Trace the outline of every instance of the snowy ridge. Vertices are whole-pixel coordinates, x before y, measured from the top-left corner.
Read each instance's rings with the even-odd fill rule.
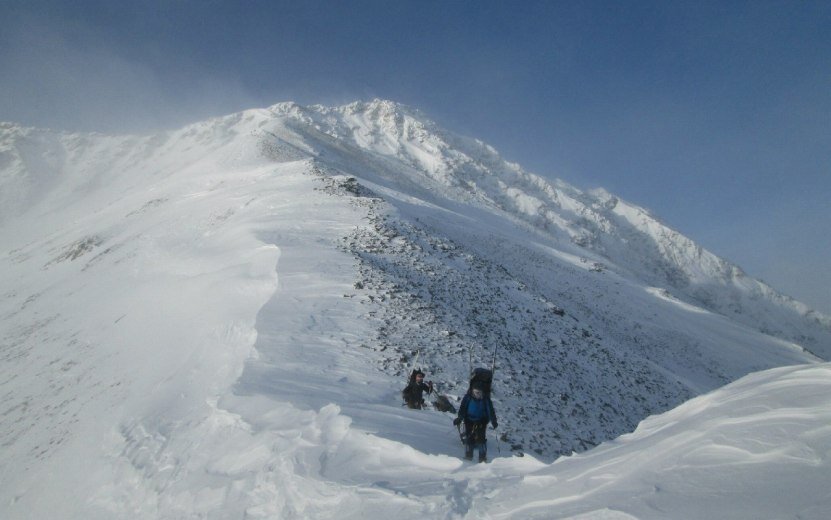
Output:
[[[758,370],[819,361],[802,347],[828,346],[822,327],[794,319],[764,291],[756,300],[732,289],[739,313],[721,312],[668,282],[656,267],[685,265],[701,280],[711,280],[710,256],[689,254],[671,264],[635,225],[642,212],[603,193],[585,194],[560,182],[552,184],[500,159],[492,147],[445,132],[413,110],[386,101],[331,108],[287,104],[230,115],[147,137],[64,134],[3,124],[0,128],[0,190],[5,204],[0,227],[2,275],[0,318],[2,324],[0,508],[3,517],[133,518],[234,517],[268,518],[495,517],[565,517],[579,514],[660,517],[649,476],[671,481],[658,462],[689,452],[688,468],[711,465],[714,442],[729,438],[740,449],[760,453],[785,426],[793,443],[756,458],[741,496],[761,496],[771,485],[762,475],[781,467],[818,472],[810,487],[787,469],[776,485],[798,491],[769,510],[738,502],[754,518],[779,517],[778,511],[820,518],[828,474],[827,398],[826,364],[761,373],[647,422],[632,436],[613,441],[643,420]],[[401,409],[399,392],[416,353],[441,391],[455,400],[463,394],[470,362],[489,365],[496,345],[498,436],[491,439],[491,465],[466,466],[449,414]],[[671,485],[660,500],[705,512],[710,495],[690,499]],[[738,413],[755,414],[752,428],[728,431]],[[660,433],[667,458],[658,460],[646,448]],[[746,458],[728,456],[724,472],[747,470]],[[691,445],[688,432],[720,429],[718,435]],[[679,251],[696,251],[678,234],[663,237]],[[687,477],[707,488],[722,482],[694,472]],[[557,456],[587,450],[586,454],[546,464]],[[804,489],[820,496],[807,504]],[[603,492],[587,493],[600,481]]]
[[[681,298],[790,341],[796,341],[825,358],[830,356],[831,319],[745,275],[741,269],[705,250],[686,237],[664,225],[644,209],[621,200],[602,189],[584,192],[562,181],[552,184],[540,177],[525,171],[518,165],[504,161],[493,148],[480,141],[456,136],[443,130],[416,110],[388,101],[377,100],[367,103],[356,103],[336,108],[318,106],[276,105],[270,109],[277,114],[295,118],[336,139],[349,141],[363,150],[404,163],[437,184],[443,196],[465,201],[473,199],[503,210],[530,223],[562,243],[568,241],[599,255],[629,276],[637,277],[646,283],[664,286]]]

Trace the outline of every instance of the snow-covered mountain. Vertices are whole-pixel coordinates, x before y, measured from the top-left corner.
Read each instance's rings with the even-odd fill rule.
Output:
[[[413,109],[384,100],[333,108],[282,103],[147,136],[74,135],[0,123],[0,239],[3,267],[0,309],[2,336],[0,504],[8,517],[311,517],[385,515],[409,507],[421,516],[525,516],[526,505],[499,510],[489,497],[504,496],[506,505],[544,491],[524,481],[557,482],[559,467],[584,487],[598,477],[590,464],[613,464],[615,450],[607,447],[544,466],[559,455],[583,451],[636,429],[638,423],[753,372],[831,357],[831,320],[753,279],[638,208],[602,190],[588,192],[526,172],[482,142],[448,133]],[[491,471],[467,467],[458,462],[458,437],[447,413],[401,409],[399,392],[414,362],[426,369],[440,391],[458,400],[471,365],[490,365],[496,359],[494,400],[500,420],[499,436],[491,441],[491,456],[527,455],[495,461]],[[800,393],[829,384],[825,364],[802,369]],[[626,461],[648,456],[649,441],[624,441]],[[592,498],[569,514],[621,506],[616,493],[605,502]],[[692,449],[681,431],[666,440],[667,452]],[[558,517],[556,504],[536,497],[535,515]],[[767,376],[757,376],[761,404],[777,389]],[[821,406],[806,402],[806,423],[814,424]],[[810,450],[828,449],[828,434],[809,441]],[[706,425],[738,412],[721,406]],[[714,457],[710,436],[697,463]]]
[[[276,105],[270,109],[275,113],[288,116],[324,134],[385,159],[404,165],[405,177],[417,186],[428,187],[441,198],[480,204],[490,209],[498,209],[539,229],[561,249],[585,256],[592,252],[614,265],[624,276],[662,287],[679,297],[771,334],[819,349],[824,357],[831,355],[827,341],[831,325],[831,319],[745,275],[740,268],[703,249],[688,238],[662,224],[646,210],[626,202],[601,189],[583,192],[561,181],[550,183],[538,176],[524,171],[519,165],[505,162],[493,148],[477,140],[461,138],[443,130],[417,112],[387,101],[377,101],[369,104],[357,103],[338,108],[312,107],[305,109],[293,104]],[[581,247],[571,249],[564,241]]]

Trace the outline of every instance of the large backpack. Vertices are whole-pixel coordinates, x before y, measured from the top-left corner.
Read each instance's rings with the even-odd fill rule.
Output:
[[[469,392],[475,387],[480,388],[486,397],[490,397],[493,377],[493,373],[491,370],[484,368],[475,368],[471,374],[468,391]]]

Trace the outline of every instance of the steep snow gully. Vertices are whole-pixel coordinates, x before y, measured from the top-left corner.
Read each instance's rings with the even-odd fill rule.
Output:
[[[0,243],[2,247],[0,405],[0,516],[7,518],[683,518],[821,518],[831,507],[831,387],[831,320],[742,273],[638,208],[600,190],[587,192],[525,172],[480,141],[452,135],[411,108],[380,100],[331,108],[286,103],[223,117],[152,136],[78,135],[0,124]],[[489,438],[489,464],[464,463],[451,414],[400,407],[400,391],[416,358],[440,392],[458,404],[471,366],[490,365],[497,350],[494,399],[501,425]]]

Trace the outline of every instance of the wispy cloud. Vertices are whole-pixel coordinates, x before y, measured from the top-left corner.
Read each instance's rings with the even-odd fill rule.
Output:
[[[0,53],[0,92],[0,118],[38,126],[57,126],[62,129],[116,132],[132,132],[174,126],[205,117],[256,106],[256,101],[238,78],[203,70],[190,70],[180,76],[162,73],[146,63],[126,56],[93,39],[82,43],[67,35],[66,27],[48,18],[27,16],[18,18],[18,23],[4,27],[4,44]],[[72,31],[95,31],[93,27],[79,27],[75,24]]]

